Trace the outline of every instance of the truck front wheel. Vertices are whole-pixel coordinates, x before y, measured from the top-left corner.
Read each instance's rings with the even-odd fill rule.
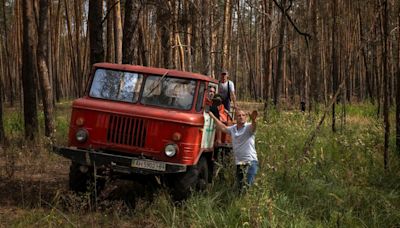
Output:
[[[172,191],[172,195],[175,201],[180,201],[185,199],[195,190],[201,191],[205,190],[207,185],[209,176],[208,173],[208,165],[206,157],[201,157],[197,165],[188,167],[188,170],[184,173],[173,176]]]
[[[80,167],[80,164],[73,162],[72,163],[70,167],[69,180],[69,184],[70,190],[75,191],[73,192],[80,193],[87,192],[94,189],[96,187],[97,192],[100,192],[103,187],[104,187],[105,181],[101,179],[96,180],[96,186],[93,185],[95,184],[93,172],[93,167],[87,167],[89,168],[86,172],[82,172],[79,167]]]
[[[80,171],[79,166],[81,166],[77,163],[75,163],[73,162],[70,167],[69,180],[69,184],[70,190],[75,191],[73,192],[80,193],[85,192],[88,190],[88,186],[90,182],[90,174],[89,176],[88,172],[84,173]]]
[[[197,166],[198,170],[198,178],[196,188],[200,191],[204,191],[206,188],[209,181],[209,174],[208,165],[207,161],[205,157],[202,157],[199,162]]]

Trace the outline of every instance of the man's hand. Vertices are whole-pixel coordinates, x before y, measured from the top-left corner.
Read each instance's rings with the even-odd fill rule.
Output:
[[[251,125],[251,129],[253,133],[256,131],[257,125],[256,119],[258,115],[258,112],[255,110],[254,109],[250,115],[251,121],[252,122]]]
[[[255,110],[254,109],[250,115],[251,120],[255,121],[258,115],[258,112]]]

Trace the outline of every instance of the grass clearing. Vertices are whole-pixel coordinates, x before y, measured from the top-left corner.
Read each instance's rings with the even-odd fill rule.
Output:
[[[35,227],[62,226],[103,227],[331,227],[335,226],[348,227],[400,227],[400,166],[399,157],[394,152],[394,131],[391,135],[389,169],[383,170],[383,120],[377,120],[375,108],[370,104],[358,104],[353,106],[346,106],[346,118],[344,122],[337,121],[338,131],[332,134],[329,117],[324,123],[308,155],[303,154],[304,143],[319,120],[319,116],[292,111],[278,113],[272,110],[266,123],[260,120],[256,138],[260,166],[255,185],[243,196],[237,195],[234,190],[234,167],[228,165],[209,187],[206,193],[197,193],[181,205],[173,204],[166,189],[158,189],[150,196],[138,197],[134,209],[128,209],[121,200],[111,200],[98,203],[96,208],[91,205],[88,197],[74,195],[67,190],[69,161],[48,152],[50,148],[45,139],[38,145],[28,145],[22,138],[23,125],[22,118],[17,112],[6,113],[5,122],[6,134],[10,136],[11,146],[1,152],[0,193],[0,226]],[[64,104],[57,111],[56,123],[57,127],[56,137],[58,143],[65,144],[67,139],[69,116],[69,104]]]

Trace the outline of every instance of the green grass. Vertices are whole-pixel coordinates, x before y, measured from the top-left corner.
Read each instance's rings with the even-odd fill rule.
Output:
[[[71,207],[65,206],[66,197],[60,197],[69,194],[62,185],[58,188],[57,195],[50,199],[50,205],[29,207],[17,205],[19,213],[12,215],[12,219],[8,218],[6,213],[0,213],[0,225],[15,226],[19,227],[34,226],[91,226],[117,227],[121,226],[138,227],[396,227],[400,226],[400,165],[399,158],[395,153],[393,128],[389,154],[389,170],[383,170],[383,121],[376,118],[376,108],[369,104],[360,104],[346,107],[346,121],[338,116],[336,133],[332,133],[330,116],[326,119],[309,153],[304,154],[303,149],[305,141],[318,122],[320,117],[312,114],[295,112],[270,112],[267,121],[263,122],[260,118],[256,139],[260,166],[255,185],[243,196],[238,196],[234,190],[234,167],[230,166],[216,180],[205,193],[197,193],[181,205],[173,204],[168,193],[162,189],[156,192],[152,200],[141,198],[133,211],[129,212],[119,205],[112,205],[96,211],[92,208]],[[65,111],[57,112],[57,133],[60,141],[66,140],[68,129],[69,114]],[[16,134],[22,129],[21,118],[17,114],[6,118],[6,130],[8,134]],[[49,155],[52,162],[60,162],[58,158]],[[76,204],[81,205],[86,203],[72,200]]]

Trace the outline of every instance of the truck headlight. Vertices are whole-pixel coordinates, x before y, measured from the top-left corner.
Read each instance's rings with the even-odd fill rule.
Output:
[[[166,144],[165,151],[165,155],[169,157],[172,157],[176,155],[178,148],[176,144],[168,144],[167,146]]]
[[[88,137],[88,133],[86,129],[79,129],[76,133],[76,140],[81,143],[87,142],[86,141]]]

